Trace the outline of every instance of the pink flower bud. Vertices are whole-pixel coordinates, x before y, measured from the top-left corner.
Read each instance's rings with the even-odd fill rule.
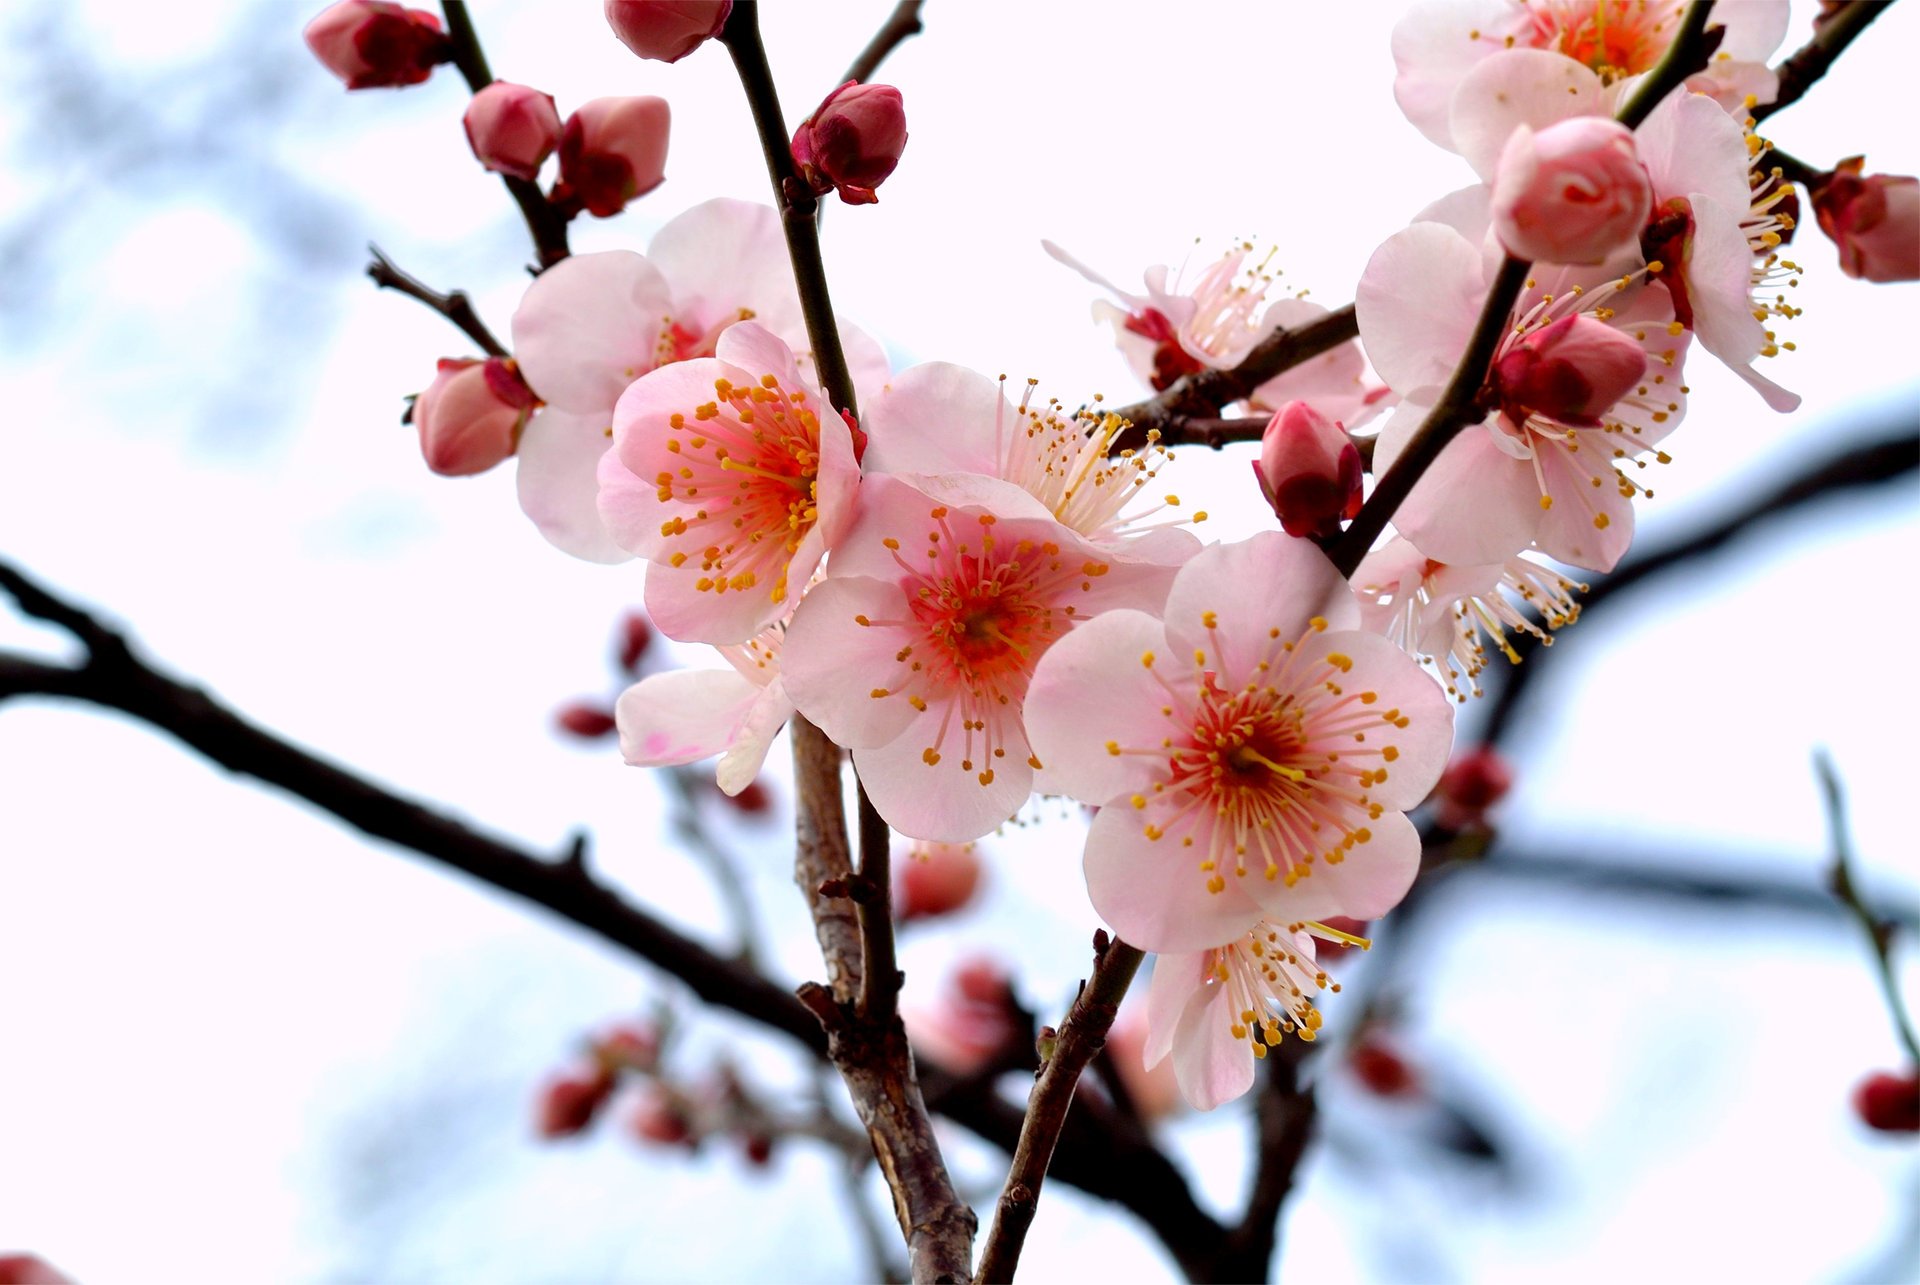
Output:
[[[43,1259],[34,1254],[0,1254],[0,1285],[74,1285],[72,1279],[54,1268]]]
[[[832,92],[796,131],[792,141],[793,157],[803,180],[817,196],[837,189],[842,199],[851,204],[876,203],[875,188],[895,170],[907,140],[903,103],[899,91],[891,86],[849,81]]]
[[[641,1141],[663,1146],[687,1146],[693,1142],[692,1124],[686,1113],[663,1088],[656,1084],[647,1084],[628,1113],[627,1124],[634,1136]]]
[[[758,781],[753,781],[731,795],[721,792],[718,797],[737,810],[748,815],[762,815],[773,807],[773,797],[770,791]]]
[[[524,86],[495,80],[473,96],[464,117],[465,131],[475,155],[488,170],[531,181],[535,178],[544,161],[560,143],[562,128],[552,96]]]
[[[732,9],[732,0],[605,0],[604,15],[617,38],[639,57],[672,63],[678,61],[721,31]]]
[[[413,402],[412,418],[426,463],[433,472],[449,477],[483,473],[514,453],[519,434],[537,401],[509,358],[441,359],[434,382]]]
[[[1420,1088],[1420,1077],[1406,1059],[1391,1047],[1374,1036],[1365,1036],[1348,1053],[1348,1066],[1358,1080],[1371,1091],[1381,1097],[1399,1097],[1417,1093]]]
[[[1536,132],[1524,125],[1517,128],[1502,151],[1491,189],[1492,224],[1503,247],[1519,258],[1565,264],[1601,264],[1615,251],[1631,244],[1645,226],[1652,203],[1651,180],[1638,159],[1632,132],[1611,118],[1575,116]]]
[[[1343,429],[1301,400],[1284,403],[1274,414],[1263,434],[1261,456],[1253,465],[1261,490],[1289,536],[1313,537],[1337,534],[1342,520],[1354,518],[1362,504],[1362,466],[1358,451]]]
[[[1920,177],[1878,175],[1859,177],[1864,158],[1856,157],[1842,162],[1831,177],[1811,192],[1816,218],[1822,230],[1837,244],[1841,269],[1847,276],[1878,282],[1920,280]]]
[[[623,618],[619,627],[617,650],[617,663],[622,672],[630,676],[638,676],[640,662],[653,641],[654,631],[646,615],[637,610],[628,612]]]
[[[972,1073],[1007,1051],[1018,1036],[1016,1007],[1008,974],[997,961],[977,956],[962,963],[948,979],[937,1003],[933,1007],[907,1009],[902,1012],[916,1054],[957,1076]]]
[[[560,1074],[549,1080],[542,1090],[538,1102],[536,1128],[539,1136],[549,1139],[573,1136],[583,1132],[592,1122],[614,1089],[614,1078],[597,1068],[589,1072]]]
[[[381,0],[340,0],[313,19],[304,30],[305,41],[318,60],[352,90],[377,87],[398,87],[426,81],[435,65],[450,60],[451,51],[437,15]]]
[[[560,179],[551,198],[563,209],[574,213],[583,208],[598,218],[619,213],[629,201],[651,190],[662,182],[668,149],[670,110],[666,100],[655,97],[606,97],[586,102],[567,119],[560,147]]]
[[[1483,746],[1462,753],[1452,761],[1442,774],[1437,790],[1439,802],[1438,817],[1441,824],[1451,830],[1482,822],[1485,813],[1508,793],[1513,783],[1513,771],[1506,761],[1494,748]]]
[[[906,860],[897,866],[896,913],[901,922],[938,917],[959,910],[971,901],[981,881],[982,864],[969,844],[928,843],[915,843]]]
[[[660,1045],[658,1032],[650,1026],[636,1025],[616,1026],[593,1043],[593,1057],[608,1072],[623,1070],[650,1072],[659,1064]]]
[[[1605,412],[1638,385],[1648,365],[1643,348],[1630,336],[1585,314],[1568,315],[1524,337],[1499,361],[1492,375],[1495,390],[1512,419],[1523,420],[1529,412],[1573,426],[1598,427]]]
[[[565,734],[585,740],[594,740],[613,734],[618,728],[612,712],[596,704],[582,701],[568,704],[555,712],[554,719],[556,728]]]
[[[1874,1130],[1892,1133],[1920,1133],[1920,1072],[1910,1071],[1904,1074],[1877,1072],[1863,1079],[1853,1092],[1853,1106],[1860,1119]]]

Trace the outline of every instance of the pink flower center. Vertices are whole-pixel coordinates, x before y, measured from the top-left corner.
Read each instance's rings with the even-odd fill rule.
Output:
[[[1556,51],[1589,67],[1607,82],[1651,69],[1670,43],[1682,7],[1679,0],[1530,0],[1529,6],[1534,22],[1533,47]]]

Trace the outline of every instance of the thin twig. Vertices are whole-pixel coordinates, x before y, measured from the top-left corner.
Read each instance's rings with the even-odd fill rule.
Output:
[[[1061,1025],[1051,1054],[1047,1057],[1033,1089],[1013,1161],[981,1257],[978,1278],[987,1285],[1012,1282],[1049,1165],[1066,1120],[1080,1076],[1093,1056],[1102,1048],[1120,1005],[1145,955],[1119,939],[1108,940],[1103,932],[1096,939],[1097,957],[1093,973]]]
[[[538,267],[542,270],[569,256],[567,217],[549,201],[536,182],[502,174],[503,183],[521,210],[538,255]],[[493,77],[473,24],[466,0],[442,0],[442,9],[456,67],[474,95],[493,82]]]
[[[368,246],[372,259],[366,273],[379,287],[395,290],[419,301],[440,314],[462,331],[490,356],[505,357],[509,353],[479,317],[467,294],[459,289],[445,294],[434,290],[399,268],[375,245]]]
[[[869,81],[884,60],[901,44],[924,29],[920,16],[924,0],[900,0],[878,32],[848,68],[840,81]]]
[[[1828,819],[1832,856],[1829,878],[1831,891],[1860,925],[1875,961],[1877,975],[1895,1029],[1911,1064],[1920,1068],[1920,1041],[1903,1004],[1892,958],[1894,926],[1876,917],[1859,895],[1852,873],[1853,854],[1841,781],[1830,755],[1822,748],[1814,752],[1813,761]]]
[[[736,856],[718,841],[705,823],[701,810],[702,798],[713,789],[711,780],[704,779],[697,770],[682,765],[663,768],[674,801],[669,821],[671,829],[706,868],[732,924],[737,941],[736,958],[758,971],[764,971],[766,948],[754,904],[743,880]]]
[[[1757,107],[1749,113],[1758,122],[1796,102],[1825,75],[1839,56],[1866,27],[1891,7],[1894,0],[1852,0],[1817,26],[1815,37],[1778,66],[1779,87],[1774,102]]]

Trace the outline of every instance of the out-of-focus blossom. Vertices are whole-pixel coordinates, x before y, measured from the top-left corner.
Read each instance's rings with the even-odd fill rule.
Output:
[[[1920,1072],[1910,1070],[1904,1073],[1876,1072],[1866,1077],[1855,1087],[1852,1099],[1854,1110],[1863,1123],[1878,1131],[1892,1133],[1913,1133],[1920,1130]]]
[[[1847,276],[1877,282],[1920,280],[1920,177],[1861,174],[1865,158],[1855,157],[1842,162],[1825,182],[1812,190],[1812,201],[1819,226],[1838,246],[1840,267]]]
[[[624,209],[628,202],[658,186],[664,177],[670,126],[670,109],[664,98],[645,97],[609,97],[589,100],[568,117],[560,144],[560,179],[551,198],[561,209],[583,209],[597,217],[610,217]]]
[[[546,159],[561,142],[562,125],[551,96],[522,85],[495,80],[473,96],[462,121],[472,150],[486,169],[522,179],[533,180]]]
[[[902,923],[944,916],[964,908],[975,896],[982,879],[982,863],[972,843],[954,844],[919,842],[911,845],[903,860],[895,860],[895,916]]]
[[[1506,796],[1514,782],[1513,770],[1507,759],[1491,746],[1479,746],[1459,754],[1442,774],[1436,793],[1438,822],[1447,828],[1458,829],[1482,823],[1488,810]]]
[[[727,670],[674,670],[650,675],[621,693],[616,708],[623,757],[630,765],[654,767],[689,763],[721,754],[715,780],[724,794],[738,798],[752,785],[775,738],[795,712],[780,673],[784,627],[776,624],[745,644],[716,647],[732,668]]]
[[[1379,636],[1358,631],[1359,611],[1347,582],[1312,542],[1272,532],[1204,550],[1178,571],[1161,620],[1139,611],[1112,610],[1063,638],[1038,664],[1028,702],[1027,724],[1050,788],[1100,807],[1087,836],[1085,870],[1093,906],[1117,933],[1145,950],[1190,953],[1234,940],[1262,916],[1286,923],[1341,914],[1372,919],[1399,901],[1418,867],[1420,840],[1403,813],[1424,799],[1444,765],[1452,733],[1452,704],[1417,662]]]
[[[1287,534],[1301,538],[1337,535],[1342,521],[1354,518],[1362,504],[1363,474],[1359,451],[1341,426],[1317,413],[1308,402],[1296,401],[1280,406],[1263,432],[1261,453],[1253,467],[1262,492]]]
[[[611,1072],[632,1071],[650,1073],[658,1067],[661,1051],[660,1032],[649,1024],[623,1024],[610,1029],[594,1040],[592,1050],[594,1058]]]
[[[434,382],[415,400],[412,415],[423,457],[431,471],[448,477],[482,473],[512,455],[536,400],[510,359],[496,358],[440,360]]]
[[[690,1147],[696,1142],[691,1120],[684,1106],[662,1085],[650,1082],[641,1086],[626,1115],[626,1125],[636,1139],[649,1144],[668,1147]]]
[[[1163,1058],[1150,1067],[1146,1066],[1145,1051],[1149,1035],[1145,1013],[1139,1008],[1127,1008],[1121,1012],[1108,1034],[1106,1046],[1111,1056],[1111,1063],[1140,1118],[1149,1123],[1170,1117],[1180,1110],[1183,1101],[1172,1064]]]
[[[611,1095],[615,1085],[615,1078],[603,1068],[597,1066],[590,1069],[557,1074],[546,1083],[539,1096],[536,1120],[537,1131],[542,1138],[552,1139],[573,1136],[583,1132],[594,1120]]]
[[[73,1280],[53,1267],[43,1259],[34,1254],[0,1254],[0,1285],[74,1285]]]
[[[671,63],[678,61],[721,32],[732,8],[732,0],[605,0],[604,11],[608,24],[618,39],[639,57]]]
[[[1536,133],[1524,123],[1514,130],[1500,156],[1491,185],[1493,224],[1503,246],[1516,257],[1558,263],[1597,265],[1637,242],[1652,205],[1651,184],[1637,156],[1631,131],[1610,118],[1584,117],[1561,121]]]
[[[1420,1075],[1404,1055],[1374,1032],[1368,1031],[1347,1052],[1347,1067],[1366,1088],[1378,1096],[1389,1098],[1406,1097],[1419,1092],[1422,1083]]]
[[[642,661],[651,647],[654,637],[654,629],[643,612],[631,610],[622,617],[617,635],[616,662],[621,671],[630,676],[637,676]]]
[[[877,203],[876,187],[895,170],[907,140],[903,100],[898,90],[892,86],[849,81],[833,91],[797,129],[792,140],[793,157],[802,179],[817,196],[837,190],[842,200],[850,204]]]
[[[381,87],[398,87],[420,83],[429,78],[434,66],[451,58],[450,47],[437,15],[381,0],[340,0],[315,17],[305,29],[305,41],[318,60],[352,90]]]
[[[999,961],[978,956],[962,961],[947,978],[936,1001],[932,1005],[905,1004],[901,1012],[915,1053],[954,1075],[969,1075],[1006,1051],[1019,1034],[1015,1021],[1015,1004],[1009,975]]]
[[[585,740],[596,740],[616,731],[616,721],[612,712],[595,703],[582,701],[566,704],[554,714],[555,727],[568,735]]]

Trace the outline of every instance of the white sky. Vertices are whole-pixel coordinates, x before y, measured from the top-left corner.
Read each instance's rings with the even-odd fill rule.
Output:
[[[579,1033],[661,991],[655,977],[567,929],[354,836],[286,799],[239,785],[126,721],[43,704],[0,709],[0,1249],[33,1248],[87,1281],[850,1278],[859,1263],[821,1158],[797,1147],[756,1178],[722,1147],[693,1160],[638,1153],[611,1129],[580,1147],[540,1147],[525,1124],[532,1087]],[[347,269],[298,283],[321,308],[284,332],[247,312],[246,281],[273,267],[270,240],[218,190],[183,199],[88,177],[88,241],[54,267],[59,287],[39,342],[0,357],[10,420],[0,435],[0,555],[130,623],[148,652],[297,740],[537,846],[590,826],[603,870],[691,929],[718,935],[723,922],[699,870],[664,841],[654,788],[610,753],[556,744],[544,730],[554,703],[612,689],[604,658],[612,619],[640,593],[638,571],[576,565],[544,546],[513,506],[511,471],[455,484],[426,475],[398,409],[464,341],[432,315],[357,278],[356,244],[372,238],[428,282],[469,287],[502,335],[523,281],[513,207],[465,153],[455,75],[402,94],[340,94],[307,64],[306,110],[273,147],[353,211],[324,252]],[[1866,1274],[1920,1187],[1914,1152],[1864,1137],[1845,1106],[1854,1079],[1898,1055],[1859,945],[1842,924],[1512,893],[1453,904],[1461,922],[1424,960],[1409,1044],[1506,1127],[1524,1156],[1519,1194],[1431,1164],[1394,1119],[1336,1080],[1326,1090],[1330,1132],[1288,1214],[1285,1272],[1296,1279],[1612,1280],[1625,1273],[1800,1281]],[[1391,5],[1042,5],[929,0],[928,29],[886,67],[906,96],[913,141],[877,207],[829,211],[825,247],[839,305],[907,362],[939,358],[1038,379],[1062,399],[1134,390],[1087,311],[1088,287],[1038,250],[1045,235],[1126,283],[1145,265],[1253,234],[1277,243],[1290,280],[1339,305],[1376,244],[1469,173],[1403,122],[1389,97]],[[1759,850],[1812,881],[1823,841],[1808,748],[1829,745],[1850,785],[1859,845],[1874,887],[1920,897],[1911,805],[1912,486],[1774,531],[1603,623],[1551,682],[1563,703],[1531,739],[1507,822],[1529,849],[1613,844],[1741,869]],[[1913,288],[1848,282],[1809,231],[1796,353],[1771,372],[1807,400],[1784,418],[1704,359],[1689,371],[1695,406],[1641,529],[1657,538],[1728,501],[1723,482],[1828,447],[1862,407],[1915,403]],[[765,173],[726,57],[714,48],[673,67],[636,63],[607,36],[594,5],[478,4],[495,73],[553,91],[563,111],[603,93],[664,93],[677,121],[668,182],[623,219],[576,227],[577,248],[639,247],[664,219],[713,194],[762,199]],[[1072,835],[1052,826],[997,842],[987,901],[903,947],[913,986],[930,990],[959,942],[1002,950],[1043,1009],[1070,995],[1091,928]],[[1890,14],[1772,136],[1814,162],[1864,150],[1876,169],[1920,171],[1907,114],[1872,108],[1905,83],[1920,24],[1911,4]],[[889,5],[774,6],[766,38],[793,119],[819,99]],[[235,22],[232,5],[144,6],[80,5],[110,64],[194,69]],[[1110,1261],[1117,1280],[1171,1270],[1135,1227],[1051,1187],[1027,1255],[1035,1280]],[[741,835],[789,979],[818,968],[773,826]],[[1207,1199],[1231,1203],[1244,1176],[1245,1116],[1231,1109],[1170,1131]],[[1243,453],[1179,462],[1229,537],[1259,520]],[[207,394],[253,349],[277,355],[255,390],[282,418],[209,417]],[[717,1021],[697,1033],[777,1085],[795,1081],[785,1051]],[[44,172],[0,167],[0,212],[28,208]],[[956,1138],[955,1166],[990,1193],[1000,1162]],[[0,615],[0,646],[58,647],[51,635]],[[18,146],[46,124],[0,111],[0,130]],[[307,9],[287,5],[283,39],[295,43]]]

